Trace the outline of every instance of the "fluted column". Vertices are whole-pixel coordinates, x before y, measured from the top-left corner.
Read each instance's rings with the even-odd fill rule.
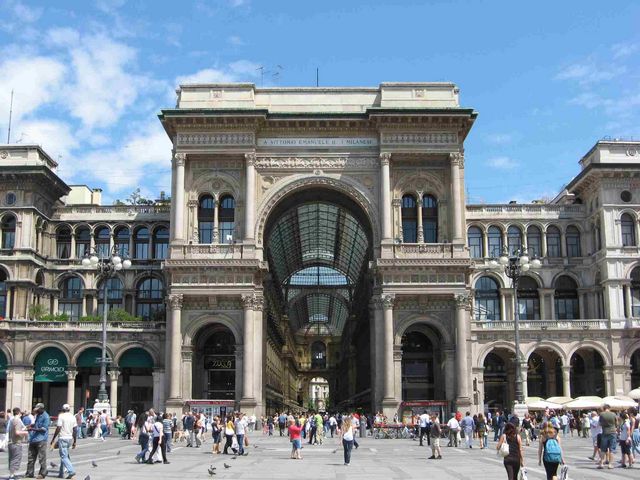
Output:
[[[571,397],[571,385],[570,381],[571,377],[570,378],[571,372],[571,366],[562,366],[563,391],[563,396]]]
[[[461,243],[463,238],[462,231],[462,197],[460,179],[460,169],[464,164],[464,155],[458,152],[450,153],[451,167],[451,182],[452,210],[452,239],[453,243]]]
[[[70,405],[70,410],[74,413],[75,387],[75,378],[77,374],[77,370],[71,367],[67,369],[67,398],[66,403]]]
[[[184,223],[185,201],[185,186],[184,181],[185,173],[186,153],[175,153],[173,159],[173,168],[175,179],[175,189],[172,201],[174,205],[172,222],[174,237],[172,240],[176,240],[184,241]]]
[[[183,294],[173,294],[168,297],[171,312],[170,345],[170,358],[168,363],[170,367],[169,372],[170,377],[169,382],[169,398],[174,399],[181,398],[181,367],[182,347],[181,324],[181,312],[183,304]]]
[[[244,314],[243,329],[243,379],[242,400],[254,400],[253,377],[253,364],[254,332],[254,312],[256,297],[252,295],[243,295],[242,297]]]
[[[394,342],[393,315],[393,307],[395,299],[393,295],[383,295],[381,298],[383,309],[383,315],[384,329],[383,333],[384,337],[384,400],[395,400],[394,381],[394,365],[393,346]]]
[[[245,156],[245,177],[246,181],[245,192],[245,215],[244,236],[245,240],[254,240],[255,213],[255,185],[256,181],[255,172],[255,165],[256,153],[247,153]]]
[[[382,226],[382,240],[391,240],[392,236],[391,221],[391,198],[390,165],[391,153],[385,152],[380,154],[381,174],[381,207],[382,216],[381,220]]]
[[[469,315],[471,304],[471,298],[467,293],[455,295],[456,313],[456,374],[457,380],[456,403],[458,408],[469,406],[471,402],[470,400],[469,385],[470,372],[468,370],[468,333]]]
[[[112,369],[108,372],[110,380],[110,396],[111,416],[117,416],[118,402],[118,380],[120,373],[120,371],[116,369]]]

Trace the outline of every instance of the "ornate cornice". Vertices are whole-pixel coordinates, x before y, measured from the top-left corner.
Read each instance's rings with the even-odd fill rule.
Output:
[[[469,293],[465,292],[466,293],[457,294],[454,296],[455,302],[457,308],[463,308],[466,310],[471,311],[472,307],[472,298]]]
[[[383,308],[386,309],[391,309],[394,307],[395,299],[395,295],[389,294],[382,294],[380,298],[381,303]]]
[[[205,132],[195,133],[179,133],[176,138],[177,146],[210,146],[214,147],[219,146],[255,146],[255,134],[252,132],[213,132],[209,133]]]
[[[418,145],[422,146],[427,145],[449,145],[458,143],[458,137],[457,133],[451,132],[416,133],[410,133],[394,132],[392,133],[386,132],[381,133],[381,143],[389,145],[399,145],[403,146],[412,145]]]

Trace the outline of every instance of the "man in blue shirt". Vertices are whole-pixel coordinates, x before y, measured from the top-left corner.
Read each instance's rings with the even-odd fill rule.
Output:
[[[29,434],[28,459],[27,471],[25,475],[26,478],[33,478],[36,459],[39,459],[40,467],[38,476],[35,478],[44,479],[47,474],[47,465],[46,461],[47,451],[47,444],[50,422],[50,418],[48,414],[45,410],[44,404],[38,403],[35,407],[37,415],[33,423],[27,427]]]

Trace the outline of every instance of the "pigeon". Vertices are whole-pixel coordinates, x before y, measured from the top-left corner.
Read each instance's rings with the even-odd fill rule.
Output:
[[[254,448],[258,448],[258,445],[254,445]]]
[[[121,453],[121,452],[119,449],[116,454],[116,455],[120,455]]]
[[[234,460],[238,457],[234,456],[233,455],[232,460]]]
[[[216,471],[215,473],[216,467],[212,467],[214,466],[212,465],[208,468],[208,472],[210,476],[216,475]]]
[[[98,466],[97,462],[93,460],[91,462],[92,467],[94,467],[94,468]]]
[[[229,465],[226,463],[224,463],[224,464],[225,469],[231,468],[231,465]]]
[[[50,462],[50,466],[53,468],[57,468],[59,466],[53,462]]]
[[[337,449],[334,449],[332,452],[333,454],[337,453]]]

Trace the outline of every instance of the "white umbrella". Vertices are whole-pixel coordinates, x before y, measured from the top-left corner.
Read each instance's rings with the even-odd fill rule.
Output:
[[[527,402],[527,406],[529,410],[546,410],[547,408],[552,409],[561,409],[563,406],[560,404],[543,400],[541,401],[536,401],[528,403]]]
[[[608,396],[603,399],[603,404],[610,405],[611,409],[618,410],[623,410],[629,408],[637,407],[639,403],[629,397],[625,396]]]
[[[569,402],[573,400],[571,397],[565,396],[557,396],[553,397],[550,397],[546,399],[549,402],[561,404],[561,405]]]
[[[595,396],[583,396],[564,404],[565,409],[577,410],[581,410],[596,409],[602,406],[603,402],[602,398]]]
[[[627,396],[635,400],[640,400],[640,387],[632,390],[627,394]]]

